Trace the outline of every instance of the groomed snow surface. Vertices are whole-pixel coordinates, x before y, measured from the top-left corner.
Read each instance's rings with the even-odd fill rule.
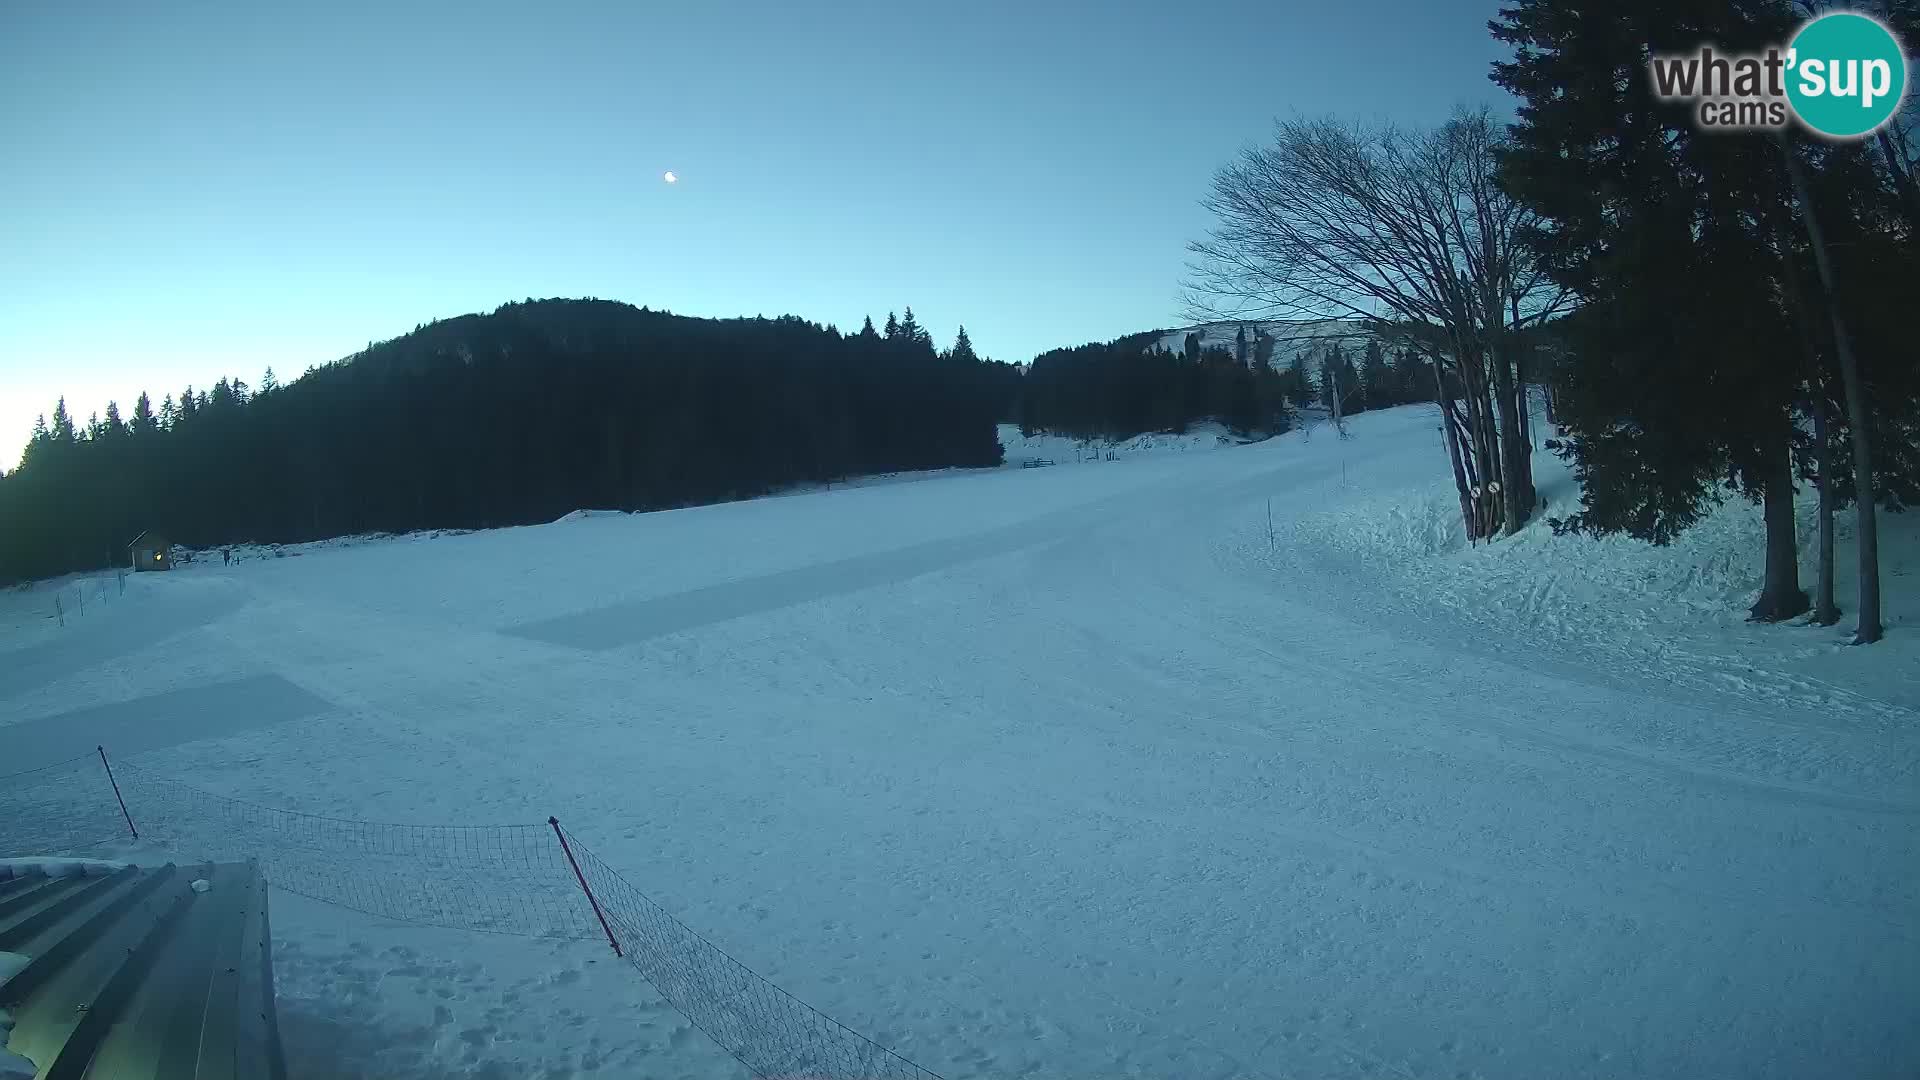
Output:
[[[442,824],[540,822],[550,814],[690,926],[802,999],[947,1077],[1907,1077],[1920,1065],[1920,661],[1916,522],[1883,515],[1889,637],[1872,648],[1844,648],[1845,628],[1750,626],[1741,620],[1758,578],[1758,512],[1733,503],[1671,548],[1551,536],[1543,524],[1482,548],[1462,542],[1431,408],[1361,415],[1344,441],[1325,429],[1197,454],[1171,444],[1087,462],[1010,439],[1009,458],[1051,456],[1060,467],[961,472],[653,515],[587,515],[537,528],[297,548],[298,558],[213,559],[129,580],[126,593],[62,628],[32,611],[48,589],[7,594],[0,661],[0,773],[124,742],[140,767],[258,803],[347,818]],[[283,1033],[295,1077],[735,1077],[742,1071],[602,946],[420,929],[274,893],[273,928]],[[1576,501],[1558,462],[1541,457],[1542,487],[1560,514]]]

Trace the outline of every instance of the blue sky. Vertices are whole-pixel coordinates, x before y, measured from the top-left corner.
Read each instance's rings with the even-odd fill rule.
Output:
[[[283,379],[423,322],[530,296],[599,296],[699,315],[793,313],[846,328],[910,304],[944,345],[963,321],[979,350],[1000,360],[1181,321],[1176,296],[1186,242],[1207,227],[1197,203],[1215,166],[1291,112],[1433,122],[1457,103],[1503,102],[1485,73],[1500,51],[1483,29],[1499,0],[1352,0],[1334,5],[1279,2],[863,4],[842,3],[416,4],[196,4],[59,5],[29,1],[0,9],[0,462],[10,466],[32,423],[63,392],[77,416],[231,374],[255,384],[268,365]]]

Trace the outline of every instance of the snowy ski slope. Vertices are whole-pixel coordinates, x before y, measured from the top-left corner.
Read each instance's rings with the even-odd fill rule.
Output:
[[[675,915],[800,998],[953,1080],[964,1077],[1911,1077],[1920,1065],[1920,689],[1913,527],[1890,517],[1887,642],[1846,650],[1840,629],[1747,626],[1739,618],[1758,563],[1758,514],[1731,505],[1673,548],[1551,537],[1542,525],[1486,549],[1460,542],[1431,409],[1406,408],[1250,446],[1146,446],[1115,461],[968,472],[651,515],[586,515],[531,528],[302,549],[130,579],[127,596],[61,628],[30,616],[36,593],[8,594],[0,636],[0,773],[111,741],[142,765],[242,799],[342,818],[451,824],[541,821],[551,813]],[[284,1037],[295,1077],[734,1077],[742,1071],[599,946],[472,935],[383,922],[276,893],[273,925]],[[1562,510],[1575,498],[1555,462],[1542,458],[1543,489]]]

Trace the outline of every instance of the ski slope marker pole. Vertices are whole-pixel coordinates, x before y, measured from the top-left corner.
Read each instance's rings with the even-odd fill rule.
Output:
[[[98,744],[96,748],[125,819],[134,840],[139,840],[137,829],[132,821],[121,792],[114,777],[103,746]]]

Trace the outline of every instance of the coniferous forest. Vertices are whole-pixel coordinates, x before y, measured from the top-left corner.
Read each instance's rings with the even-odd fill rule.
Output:
[[[1337,395],[1343,415],[1432,399],[1431,377],[1424,362],[1411,352],[1390,353],[1376,340],[1353,340],[1322,350],[1289,348],[1280,356],[1274,339],[1258,331],[1250,338],[1243,328],[1233,348],[1202,348],[1197,335],[1189,335],[1180,353],[1157,347],[1158,331],[1126,336],[1113,341],[1051,350],[1035,358],[1021,382],[1015,413],[1024,431],[1050,431],[1075,437],[1122,439],[1150,431],[1184,432],[1191,424],[1213,419],[1244,435],[1272,435],[1291,429],[1298,409],[1315,405],[1330,406],[1330,395]]]
[[[683,317],[600,300],[532,300],[428,325],[279,386],[269,370],[257,387],[226,378],[213,386],[144,393],[124,414],[116,403],[91,421],[75,421],[63,401],[35,432],[17,468],[0,479],[0,582],[123,563],[128,542],[148,528],[188,546],[302,541],[363,532],[504,526],[548,521],[577,508],[656,509],[742,498],[794,485],[900,470],[996,465],[1002,459],[994,425],[1010,415],[1019,369],[976,357],[963,329],[953,348],[938,351],[912,314],[849,335],[793,317],[716,320]]]

